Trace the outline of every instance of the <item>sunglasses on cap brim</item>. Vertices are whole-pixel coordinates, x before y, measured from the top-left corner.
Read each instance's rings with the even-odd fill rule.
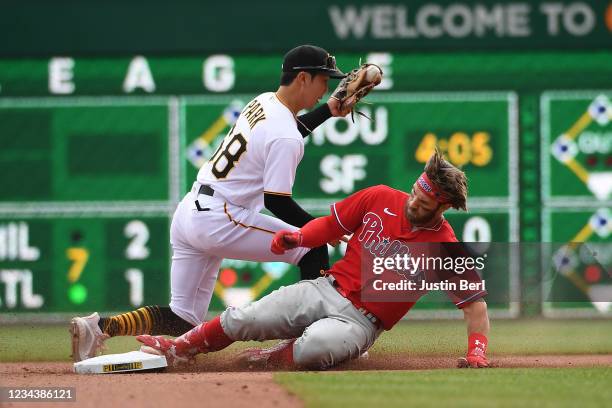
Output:
[[[304,70],[317,70],[325,72],[336,75],[340,77],[344,77],[346,75],[337,69],[335,57],[331,55],[327,57],[325,65],[313,66],[297,66],[292,68],[293,71]]]

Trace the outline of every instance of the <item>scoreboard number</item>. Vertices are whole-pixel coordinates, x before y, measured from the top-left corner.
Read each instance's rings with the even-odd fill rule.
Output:
[[[67,258],[72,262],[68,272],[68,281],[73,284],[79,280],[84,269],[88,261],[89,257],[89,251],[85,248],[76,247],[72,247],[67,249],[66,254]]]
[[[67,294],[71,303],[79,305],[85,302],[88,297],[88,291],[86,286],[78,282],[82,275],[89,258],[89,250],[82,247],[71,247],[66,250],[66,257],[71,263],[67,274],[67,278],[70,285]]]
[[[466,132],[456,132],[451,135],[449,139],[439,139],[435,134],[430,132],[425,134],[415,152],[415,157],[419,163],[426,163],[433,153],[437,145],[453,165],[460,167],[470,163],[478,167],[483,167],[490,163],[493,155],[493,150],[489,144],[490,136],[489,132],[479,131],[474,133],[471,137]]]
[[[128,281],[130,289],[129,292],[129,296],[130,304],[135,307],[141,306],[143,304],[144,294],[144,279],[143,272],[139,269],[131,268],[126,270],[124,276],[127,281]]]
[[[125,236],[131,239],[125,251],[126,258],[129,260],[143,260],[149,258],[150,250],[146,245],[150,237],[150,233],[146,224],[139,220],[132,220],[125,226],[124,231]],[[132,306],[137,307],[143,304],[144,294],[144,275],[141,269],[135,268],[130,268],[125,271],[124,276],[129,285],[129,301]]]
[[[462,241],[467,242],[491,242],[492,237],[490,223],[484,218],[479,216],[475,216],[468,219],[464,225],[462,237]]]
[[[127,260],[142,260],[148,258],[150,253],[149,249],[146,245],[150,236],[149,230],[145,223],[139,220],[134,220],[125,225],[124,233],[127,238],[132,238],[125,252]]]

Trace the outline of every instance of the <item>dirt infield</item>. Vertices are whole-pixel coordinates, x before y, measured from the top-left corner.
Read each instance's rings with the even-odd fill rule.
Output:
[[[229,362],[204,356],[192,367],[167,369],[164,373],[144,374],[80,375],[72,373],[72,363],[0,363],[0,373],[3,387],[76,387],[77,403],[37,403],[35,407],[96,407],[102,405],[116,407],[128,404],[132,408],[151,407],[188,406],[197,402],[204,406],[247,407],[301,407],[302,402],[273,382],[273,373],[234,362]],[[413,370],[455,368],[456,359],[449,357],[427,357],[402,354],[396,356],[385,354],[346,363],[334,370]],[[541,355],[537,356],[502,356],[492,359],[493,367],[508,368],[558,367],[563,368],[605,366],[612,367],[612,355],[580,355],[564,356]],[[8,407],[24,407],[23,403],[4,403]]]
[[[491,359],[491,367],[496,368],[562,368],[607,366],[612,368],[612,355],[575,355],[571,356],[561,355],[535,355],[533,356],[505,356],[495,357]],[[457,358],[449,357],[426,357],[422,356],[406,357],[406,355],[401,355],[395,356],[386,354],[384,358],[370,358],[366,360],[359,360],[350,362],[337,369],[366,370],[412,370],[456,368]]]
[[[301,407],[302,403],[299,399],[274,383],[271,372],[189,372],[174,370],[162,373],[144,374],[81,375],[72,372],[72,363],[12,363],[0,365],[0,373],[3,387],[76,387],[77,403],[35,403],[36,408],[51,407],[119,407],[128,406],[132,408],[149,407],[167,408],[172,407],[207,406],[242,407],[246,408],[291,407]],[[2,403],[1,407],[24,407],[23,403]]]

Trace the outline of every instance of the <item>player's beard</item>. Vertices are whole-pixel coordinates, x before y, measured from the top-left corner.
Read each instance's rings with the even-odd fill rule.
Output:
[[[426,225],[432,221],[436,214],[435,210],[419,217],[418,217],[412,212],[409,206],[407,206],[406,211],[406,215],[412,226],[416,226],[417,227],[421,226]]]

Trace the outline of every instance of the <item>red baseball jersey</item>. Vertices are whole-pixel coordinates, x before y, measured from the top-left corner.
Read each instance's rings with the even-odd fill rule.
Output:
[[[333,265],[330,271],[346,296],[358,307],[363,307],[380,319],[385,329],[389,330],[402,318],[426,291],[414,291],[411,295],[410,301],[395,301],[367,301],[364,295],[368,289],[363,281],[362,268],[366,268],[365,272],[371,274],[372,266],[370,262],[375,257],[384,257],[397,252],[399,247],[406,247],[405,243],[425,243],[458,242],[451,225],[444,219],[436,228],[424,229],[413,227],[405,214],[405,207],[409,194],[384,185],[378,185],[357,192],[343,200],[332,205],[331,212],[342,229],[353,235],[349,242],[344,257]],[[460,308],[468,303],[486,295],[486,290],[446,290],[452,301]],[[473,269],[459,276],[472,282],[480,282],[480,277]],[[451,272],[443,278],[458,279],[459,275]],[[394,272],[399,282],[402,277]]]

